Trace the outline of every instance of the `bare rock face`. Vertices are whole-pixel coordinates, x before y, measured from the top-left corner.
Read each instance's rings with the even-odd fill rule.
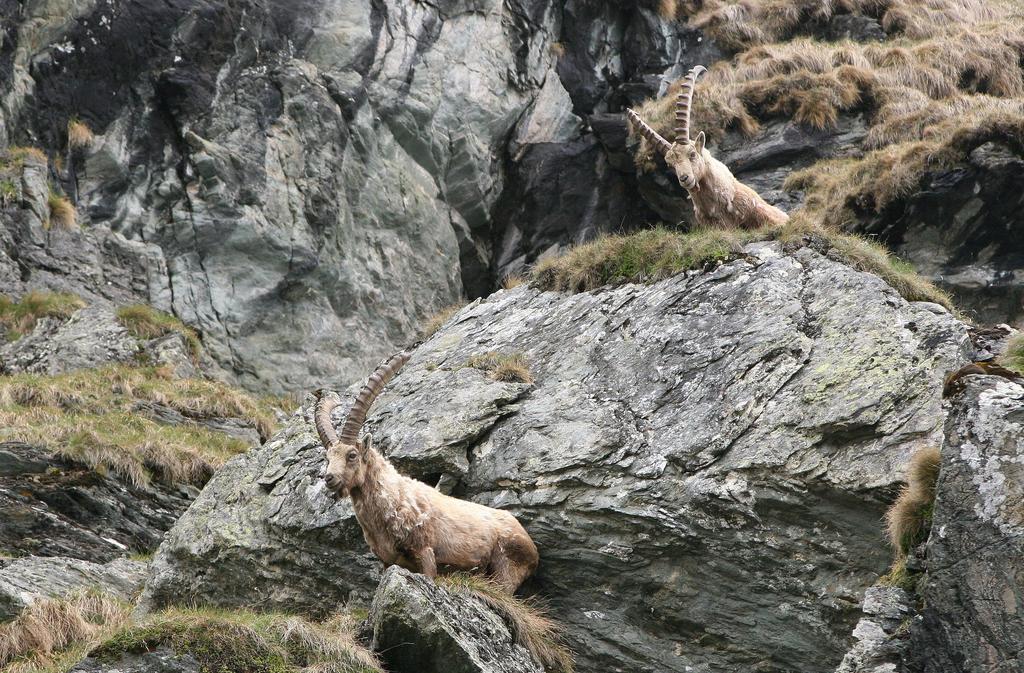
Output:
[[[30,557],[17,558],[0,569],[0,623],[13,619],[25,608],[40,599],[65,597],[77,591],[96,589],[125,601],[131,600],[141,588],[146,575],[146,563],[122,558],[101,564],[75,559],[59,557]]]
[[[521,286],[467,306],[421,347],[373,407],[367,426],[377,446],[394,455],[401,469],[434,484],[440,475],[456,496],[510,510],[523,522],[541,551],[541,566],[526,591],[541,594],[566,628],[583,671],[822,671],[840,664],[859,614],[860,597],[890,563],[879,520],[912,451],[942,441],[941,376],[973,355],[966,326],[937,305],[905,301],[880,280],[803,248],[786,254],[774,243],[749,246],[744,257],[708,272],[683,274],[650,286],[631,285],[568,296]],[[325,459],[305,407],[267,444],[226,464],[169,534],[155,559],[142,601],[146,609],[182,600],[324,612],[346,598],[368,598],[379,578],[379,563],[369,556],[348,502],[331,499],[321,479]],[[536,381],[531,385],[493,381],[485,372],[465,367],[468,357],[491,351],[524,354]]]
[[[372,648],[380,654],[386,669],[392,673],[543,673],[543,669],[534,661],[528,651],[516,642],[509,628],[499,615],[475,597],[458,596],[439,587],[425,577],[394,566],[386,571],[374,596],[368,618],[368,628],[372,629]]]
[[[908,633],[906,627],[914,613],[912,598],[901,588],[884,586],[875,586],[866,590],[862,610],[864,614],[852,633],[857,642],[845,656],[835,673],[895,673],[903,668]]]
[[[1006,673],[1024,670],[1024,655],[1020,649],[1024,638],[1024,421],[1024,386],[994,376],[969,376],[965,391],[955,399],[947,423],[933,524],[927,546],[927,574],[920,593],[925,606],[912,631],[912,670],[926,673],[952,671]]]
[[[86,466],[54,457],[45,449],[17,442],[2,442],[0,446],[0,551],[47,556],[62,556],[103,563],[132,552],[152,550],[158,545],[163,534],[185,510],[199,490],[188,485],[170,486],[156,482],[147,486],[133,486],[112,476],[105,476]]]

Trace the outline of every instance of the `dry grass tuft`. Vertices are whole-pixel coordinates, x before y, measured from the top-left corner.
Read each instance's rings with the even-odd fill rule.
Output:
[[[940,449],[933,447],[919,451],[912,456],[907,469],[907,485],[885,515],[888,535],[898,560],[903,558],[926,538],[931,525],[935,495],[935,490],[941,463]]]
[[[1008,342],[1006,351],[998,361],[1001,365],[1023,376],[1024,376],[1024,333],[1019,333],[1011,338]]]
[[[193,358],[198,358],[201,352],[201,343],[196,331],[182,322],[179,318],[165,313],[144,304],[134,304],[119,308],[116,315],[120,323],[135,337],[141,339],[151,339],[174,333],[181,335],[185,340]]]
[[[90,147],[94,140],[94,133],[86,123],[77,118],[73,118],[68,121],[67,128],[68,145],[72,150]]]
[[[502,354],[493,351],[478,355],[474,355],[467,359],[465,366],[489,372],[493,380],[503,382],[532,384],[534,380],[524,355],[520,353]]]
[[[48,599],[35,602],[10,623],[0,624],[0,668],[7,673],[27,673],[51,667],[62,662],[73,664],[84,655],[86,650],[127,623],[132,609],[130,605],[117,599],[94,592],[86,592],[63,599]]]
[[[39,148],[26,146],[13,146],[7,148],[0,156],[0,170],[20,169],[26,162],[30,162],[43,165],[45,166],[48,162],[46,154]]]
[[[64,229],[74,229],[77,225],[77,212],[69,198],[51,189],[47,199],[47,203],[49,215],[47,220],[44,224],[44,228],[50,228],[54,226]]]
[[[274,410],[282,405],[277,398],[259,399],[220,383],[198,379],[176,379],[164,368],[112,366],[52,376],[18,374],[0,379],[0,441],[15,440],[46,447],[62,457],[81,463],[101,472],[111,471],[134,485],[145,485],[155,478],[168,483],[204,484],[223,461],[248,449],[248,443],[198,424],[201,420],[226,417],[248,419],[264,439],[271,435],[275,422]],[[140,400],[170,407],[192,421],[181,425],[164,425],[138,412]]]
[[[574,673],[573,655],[565,644],[561,627],[534,601],[518,599],[510,595],[499,586],[485,577],[461,573],[438,576],[437,581],[439,585],[454,593],[477,597],[501,616],[508,626],[517,642],[529,651],[538,662],[550,673]]]
[[[469,303],[465,299],[445,307],[436,313],[424,320],[421,327],[421,338],[426,339],[433,335],[459,311]]]
[[[503,289],[508,290],[518,287],[527,281],[524,277],[517,274],[511,274],[502,278],[501,286]]]
[[[115,658],[127,653],[146,651],[162,646],[169,647],[179,654],[188,654],[198,659],[201,670],[219,673],[297,673],[301,670],[314,670],[326,673],[382,673],[375,655],[357,643],[355,635],[355,621],[346,615],[340,615],[319,624],[300,617],[271,613],[258,613],[245,610],[189,609],[169,609],[149,617],[140,624],[126,627],[93,650],[92,655],[101,658]]]
[[[45,317],[67,319],[76,311],[84,307],[86,303],[76,296],[68,293],[55,293],[40,291],[29,291],[17,303],[6,296],[0,295],[0,329],[4,330],[9,341],[15,340],[32,331],[39,320]]]

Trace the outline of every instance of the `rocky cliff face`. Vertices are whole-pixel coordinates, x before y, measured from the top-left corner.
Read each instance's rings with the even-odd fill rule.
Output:
[[[916,448],[942,440],[941,384],[942,373],[973,353],[965,326],[936,305],[906,302],[874,276],[854,271],[807,248],[784,254],[775,243],[749,247],[744,258],[707,273],[685,274],[651,286],[629,286],[569,296],[522,287],[467,306],[422,347],[376,405],[367,425],[375,440],[403,469],[462,497],[514,511],[542,550],[540,571],[530,586],[567,627],[582,670],[704,670],[817,671],[842,659],[863,589],[875,581],[889,561],[878,522],[906,458]],[[143,603],[149,609],[186,599],[225,605],[288,606],[317,614],[348,598],[369,597],[380,564],[368,555],[348,502],[333,501],[320,478],[325,459],[305,409],[271,443],[225,466],[172,530],[155,560]],[[488,352],[524,354],[536,383],[499,383],[466,364],[468,357]]]
[[[0,142],[38,145],[67,160],[59,181],[76,198],[87,232],[44,232],[45,205],[34,219],[16,209],[5,214],[6,292],[62,284],[117,300],[130,293],[200,328],[212,356],[244,385],[263,390],[304,390],[316,382],[350,383],[382,354],[415,334],[418,320],[459,297],[489,292],[497,278],[550,247],[618,225],[646,222],[631,163],[621,150],[610,160],[604,144],[623,148],[624,124],[596,133],[584,119],[657,91],[659,78],[679,71],[681,51],[707,61],[716,55],[691,28],[661,19],[644,4],[528,1],[292,3],[143,2],[35,1],[7,4],[0,84]],[[75,116],[99,134],[88,149],[64,155],[66,122]],[[116,264],[128,277],[110,287],[97,270],[113,255],[129,258]],[[83,275],[64,256],[90,267]]]

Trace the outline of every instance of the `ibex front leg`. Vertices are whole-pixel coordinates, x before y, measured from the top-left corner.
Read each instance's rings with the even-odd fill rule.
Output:
[[[419,572],[433,580],[437,575],[437,569],[434,551],[431,547],[426,547],[414,555],[419,566]]]

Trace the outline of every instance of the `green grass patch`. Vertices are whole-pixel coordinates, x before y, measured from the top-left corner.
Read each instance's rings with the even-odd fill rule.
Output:
[[[230,417],[247,419],[265,440],[270,436],[275,426],[275,409],[288,408],[290,401],[273,397],[258,398],[216,381],[175,378],[166,368],[117,365],[56,375],[17,374],[0,380],[0,440],[15,440],[49,448],[57,455],[80,462],[102,472],[111,471],[134,484],[147,484],[154,478],[171,483],[204,484],[216,468],[232,456],[248,449],[248,443],[198,424],[201,419]],[[195,422],[178,425],[163,425],[139,413],[134,407],[141,400],[168,406]]]
[[[949,296],[920,275],[907,263],[895,257],[882,246],[864,238],[816,226],[806,217],[796,214],[785,225],[754,230],[728,230],[700,229],[689,232],[680,232],[659,228],[623,235],[608,235],[572,248],[561,256],[544,259],[533,270],[533,283],[545,290],[580,292],[622,283],[652,283],[688,270],[703,269],[712,264],[737,258],[746,244],[757,241],[779,240],[789,248],[809,245],[824,253],[831,253],[854,268],[878,275],[909,301],[931,301],[953,310],[953,304]]]
[[[1024,333],[1012,336],[1008,342],[1006,351],[999,360],[1001,365],[1021,375],[1024,375]]]
[[[322,623],[314,623],[299,617],[270,613],[258,613],[244,610],[188,609],[170,609],[147,618],[143,623],[122,629],[93,650],[91,655],[105,661],[114,661],[126,654],[143,652],[160,647],[169,647],[177,653],[194,657],[204,673],[288,673],[312,667],[338,673],[380,673],[381,669],[374,655],[356,642],[353,620],[342,614]]]
[[[135,337],[141,339],[151,339],[174,333],[181,335],[185,340],[194,359],[201,353],[201,343],[196,331],[183,323],[180,319],[144,304],[135,304],[121,307],[117,311],[117,317],[121,324]]]
[[[474,355],[467,359],[465,366],[487,371],[492,379],[501,382],[510,382],[532,384],[534,380],[525,356],[521,353],[511,353],[505,354],[492,351],[482,354]]]
[[[437,577],[437,583],[452,593],[473,596],[481,600],[503,618],[517,642],[531,653],[535,660],[550,673],[573,673],[575,669],[573,655],[565,643],[561,626],[547,615],[543,607],[534,600],[516,598],[486,577],[463,573],[456,573]]]
[[[13,341],[32,331],[39,320],[45,317],[67,319],[76,311],[84,307],[86,303],[76,296],[68,293],[56,293],[40,291],[32,291],[25,294],[18,302],[0,294],[0,326],[3,330],[8,341]]]

